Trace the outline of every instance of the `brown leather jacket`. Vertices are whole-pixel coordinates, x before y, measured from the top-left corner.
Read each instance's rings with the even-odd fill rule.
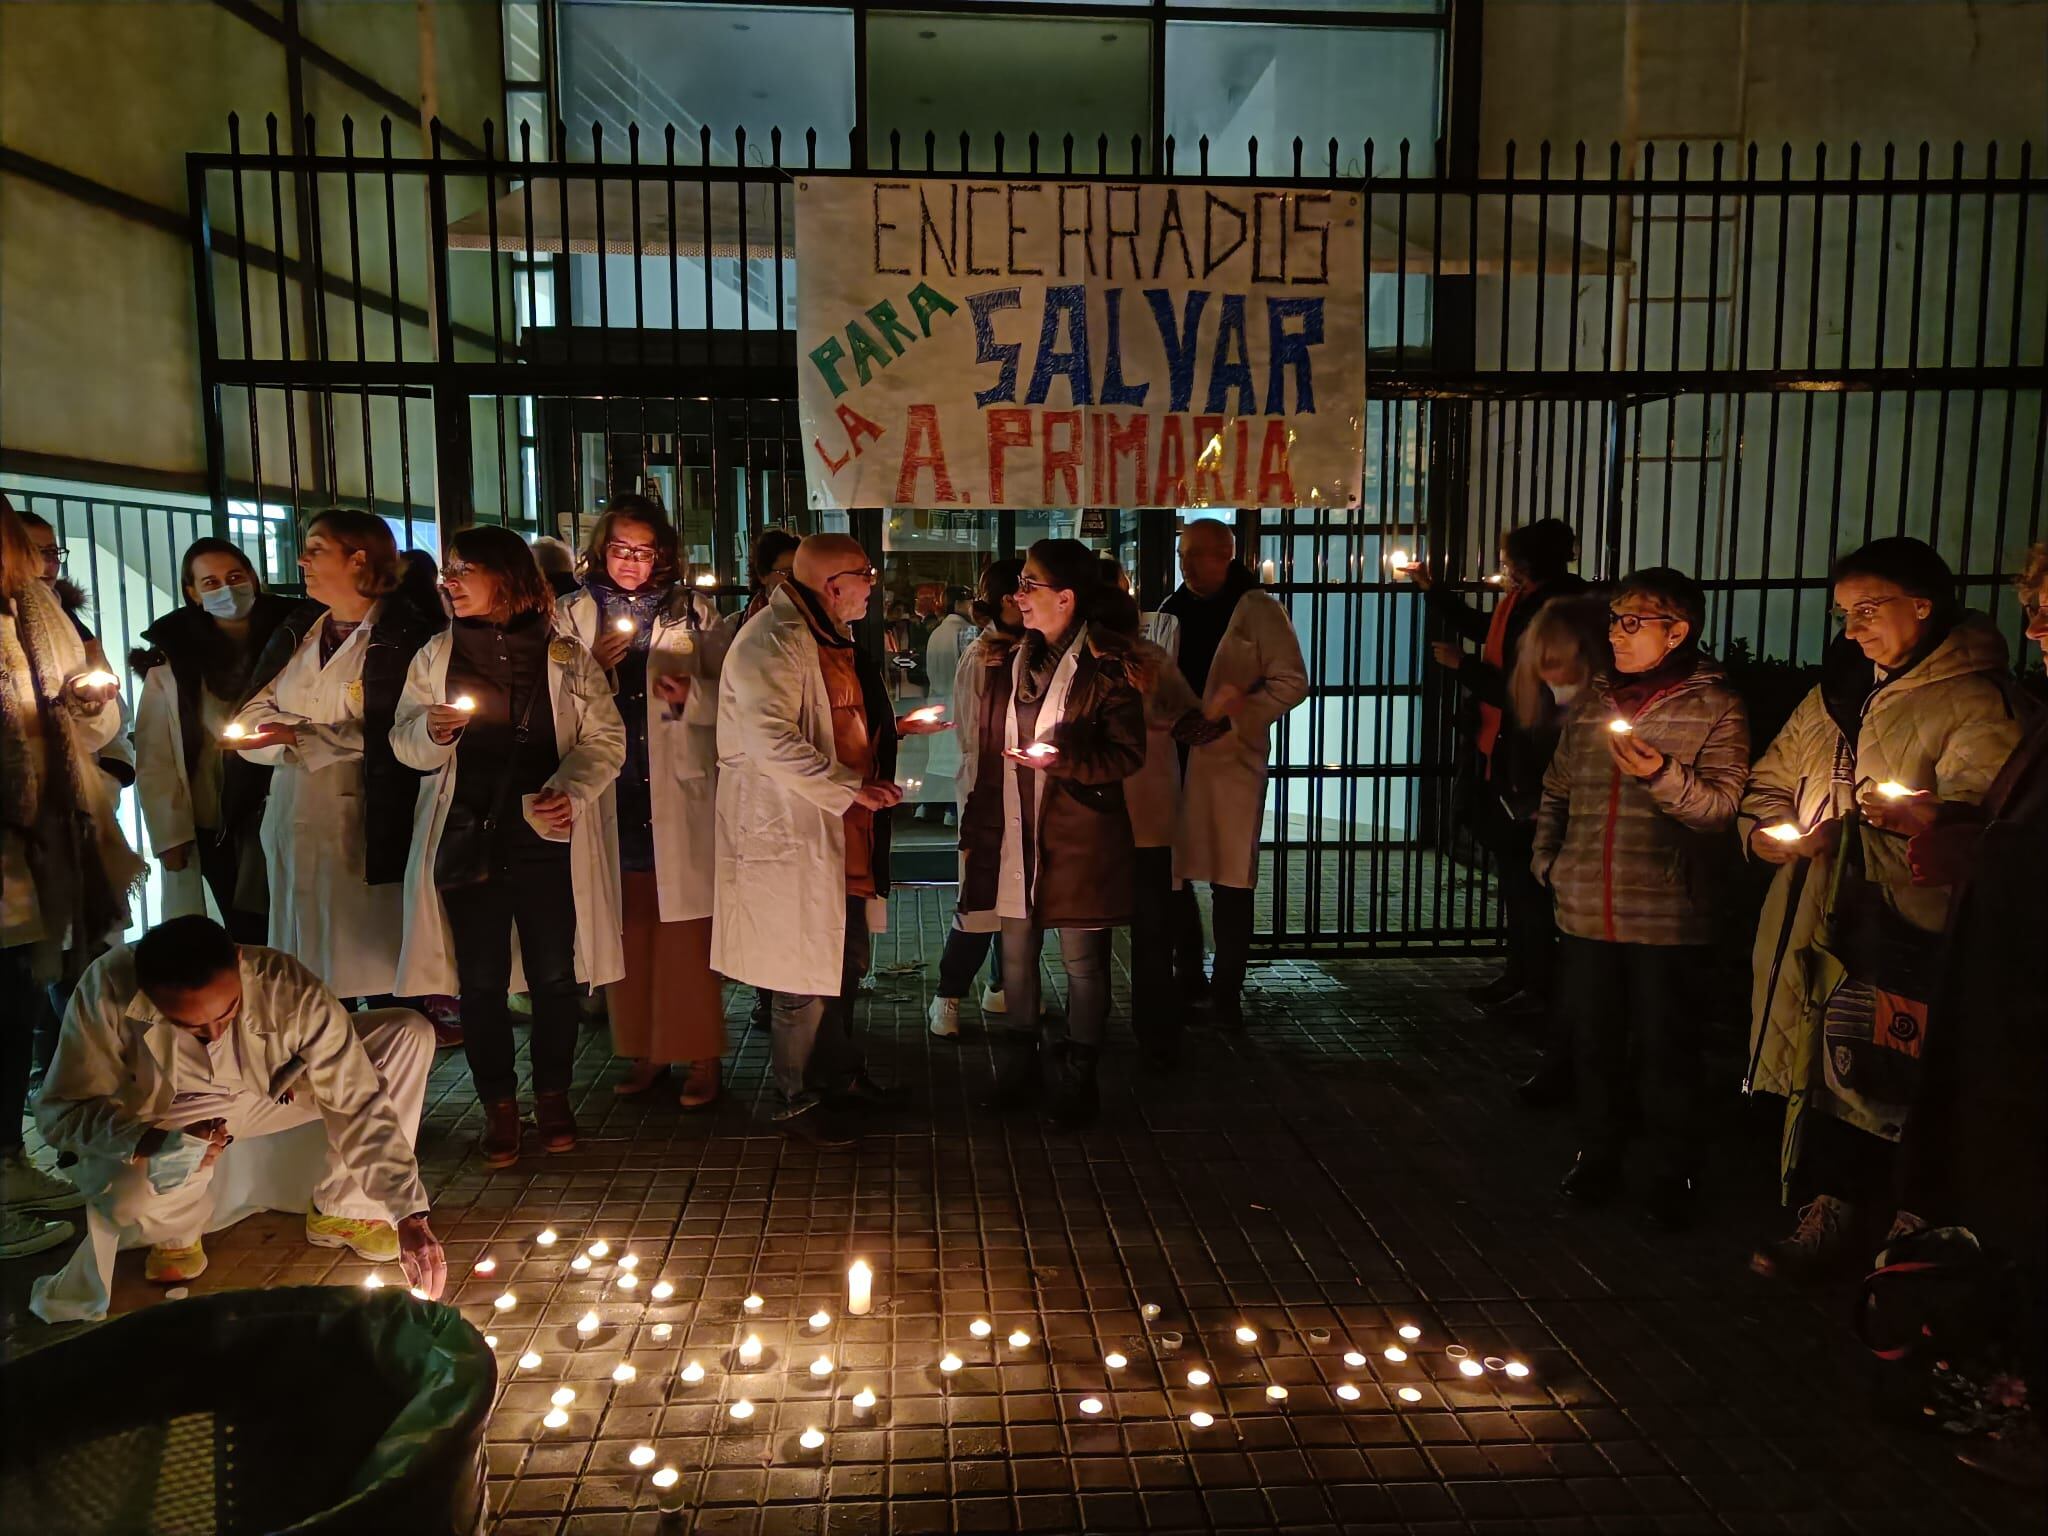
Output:
[[[990,670],[979,701],[977,773],[961,822],[962,873],[960,911],[989,912],[996,906],[1004,827],[1003,783],[1007,772],[1044,773],[1046,782],[1036,824],[1036,867],[1031,886],[1032,919],[1039,928],[1124,926],[1132,916],[1134,846],[1122,783],[1144,764],[1147,741],[1143,698],[1137,683],[1132,649],[1123,637],[1092,627],[1084,641],[1061,722],[1049,734],[1060,755],[1049,770],[1022,770],[1002,758],[1011,693],[1013,646],[982,643]]]

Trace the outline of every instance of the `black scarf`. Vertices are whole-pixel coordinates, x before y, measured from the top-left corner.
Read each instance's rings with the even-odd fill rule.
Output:
[[[1197,695],[1203,694],[1214,657],[1241,597],[1259,586],[1249,570],[1239,563],[1233,561],[1222,587],[1213,596],[1200,597],[1183,584],[1163,602],[1161,610],[1175,615],[1181,626],[1178,660],[1182,672]]]
[[[1019,703],[1034,704],[1043,698],[1060,664],[1075,642],[1082,626],[1078,621],[1071,625],[1058,642],[1048,643],[1040,632],[1028,631],[1024,639],[1025,673],[1015,692]]]

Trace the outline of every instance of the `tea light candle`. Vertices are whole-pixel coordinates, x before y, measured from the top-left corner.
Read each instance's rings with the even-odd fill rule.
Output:
[[[1215,1421],[1213,1415],[1203,1410],[1195,1410],[1189,1414],[1189,1423],[1195,1428],[1199,1429],[1211,1427]]]
[[[948,1351],[939,1362],[939,1368],[943,1373],[951,1374],[956,1372],[962,1368],[963,1362],[960,1357]]]
[[[1366,1363],[1366,1358],[1360,1351],[1352,1350],[1346,1352],[1343,1358],[1347,1365],[1354,1368],[1363,1367]]]
[[[685,1364],[679,1373],[679,1379],[688,1384],[695,1384],[704,1380],[706,1374],[705,1367],[698,1361],[692,1360]]]
[[[1032,1341],[1031,1336],[1026,1332],[1020,1329],[1009,1335],[1007,1343],[1014,1349],[1023,1349],[1029,1346]]]
[[[622,617],[614,622],[614,630],[621,634],[631,634],[635,632],[637,626],[630,617]]]
[[[657,1341],[666,1341],[671,1337],[673,1329],[671,1324],[665,1322],[654,1325],[651,1336]]]
[[[1168,1352],[1178,1350],[1184,1342],[1182,1334],[1177,1331],[1163,1331],[1156,1336],[1156,1342],[1159,1349]]]
[[[972,1336],[978,1339],[986,1338],[990,1336],[993,1330],[992,1324],[985,1318],[976,1318],[969,1324],[969,1331]]]
[[[425,1290],[419,1287],[410,1287],[409,1294],[413,1299],[424,1302],[432,1299]]]
[[[1023,756],[1037,760],[1043,760],[1056,754],[1057,749],[1050,742],[1038,741],[1031,744],[1023,749]]]
[[[486,1255],[473,1266],[473,1273],[479,1275],[489,1275],[495,1272],[497,1265],[496,1259]]]
[[[472,714],[478,709],[478,703],[472,695],[463,694],[452,700],[452,707],[465,714]]]
[[[1916,792],[1907,785],[1888,779],[1875,785],[1877,793],[1885,798],[1894,800],[1912,796]]]
[[[1778,823],[1763,829],[1766,836],[1782,843],[1791,843],[1800,841],[1804,834],[1798,826],[1790,823]]]
[[[576,1326],[578,1333],[586,1337],[595,1333],[600,1325],[600,1319],[593,1310],[583,1315],[578,1321]]]
[[[232,721],[223,730],[223,739],[230,741],[238,741],[243,739],[249,734],[246,728],[240,721]]]
[[[656,1457],[656,1453],[653,1447],[643,1444],[634,1447],[629,1454],[629,1463],[636,1468],[643,1468],[652,1464]]]
[[[750,1313],[758,1313],[765,1307],[765,1299],[757,1294],[749,1294],[742,1302],[743,1309]]]
[[[103,669],[96,669],[87,672],[77,678],[77,683],[80,687],[97,689],[118,685],[119,679],[112,673]]]
[[[626,1252],[617,1262],[617,1268],[629,1272],[637,1270],[639,1261],[637,1256]]]
[[[718,583],[718,576],[713,572],[708,571],[699,574],[695,579],[695,585],[700,588],[715,588]]]
[[[1407,1351],[1397,1346],[1389,1346],[1383,1352],[1384,1357],[1388,1362],[1399,1363],[1407,1361],[1409,1357]]]
[[[855,1316],[866,1316],[871,1309],[873,1271],[864,1260],[856,1260],[850,1267],[848,1273],[848,1312]]]
[[[615,1383],[626,1384],[633,1382],[637,1376],[637,1368],[627,1362],[621,1362],[611,1373],[612,1379]]]
[[[564,1386],[555,1390],[551,1395],[550,1401],[553,1406],[559,1408],[564,1408],[573,1403],[577,1395],[574,1389]]]
[[[637,1276],[630,1272],[624,1272],[619,1275],[616,1282],[620,1289],[630,1291],[636,1288],[638,1284]]]
[[[682,1509],[683,1497],[680,1487],[680,1473],[674,1466],[665,1466],[652,1475],[651,1481],[657,1490],[659,1510],[665,1514],[676,1514]]]
[[[577,1273],[587,1273],[592,1267],[592,1260],[586,1254],[578,1254],[571,1262],[570,1268]]]
[[[807,1323],[813,1331],[822,1332],[832,1324],[832,1316],[822,1309],[812,1314]]]
[[[852,1405],[857,1415],[864,1417],[871,1413],[877,1403],[877,1396],[871,1388],[864,1387],[852,1398]]]
[[[733,1402],[728,1409],[729,1416],[736,1420],[744,1420],[749,1419],[754,1415],[755,1409],[753,1404],[748,1399],[742,1398]]]
[[[372,1290],[382,1288],[384,1283],[380,1276],[373,1271],[362,1282],[364,1288]]]
[[[820,1378],[830,1375],[835,1368],[833,1360],[828,1355],[821,1355],[811,1362],[809,1369],[812,1376]]]
[[[558,1240],[558,1235],[553,1228],[545,1228],[536,1236],[535,1241],[538,1246],[545,1247],[554,1245]]]
[[[1247,1345],[1255,1343],[1259,1336],[1257,1328],[1247,1325],[1239,1325],[1235,1331],[1235,1337],[1239,1343]]]
[[[806,1451],[816,1451],[824,1445],[825,1437],[823,1433],[815,1427],[807,1427],[800,1436],[799,1441],[800,1446]]]
[[[1388,566],[1396,572],[1404,571],[1408,569],[1415,563],[1406,550],[1396,549],[1389,552],[1386,558]]]
[[[1509,1359],[1504,1366],[1505,1373],[1512,1378],[1520,1379],[1525,1378],[1530,1374],[1530,1369],[1525,1363],[1514,1359]]]
[[[1212,1379],[1210,1373],[1200,1368],[1188,1370],[1186,1377],[1187,1384],[1191,1387],[1199,1388],[1208,1386]]]
[[[510,1311],[517,1303],[516,1295],[509,1290],[495,1298],[493,1305],[498,1312]]]
[[[1288,1388],[1276,1383],[1268,1386],[1265,1394],[1268,1400],[1275,1402],[1285,1401],[1289,1397]]]
[[[675,1289],[673,1284],[664,1279],[656,1282],[651,1289],[650,1294],[652,1301],[666,1301],[672,1297]]]
[[[497,1349],[499,1341],[497,1336],[492,1334],[487,1334],[484,1336],[487,1347],[493,1349]]]
[[[564,1410],[557,1408],[549,1411],[544,1417],[542,1423],[547,1429],[558,1429],[564,1427],[568,1422],[568,1415]]]
[[[1631,734],[1633,730],[1631,722],[1617,715],[1609,721],[1608,726],[1609,731],[1617,735]]]
[[[1341,1383],[1335,1389],[1335,1395],[1340,1399],[1346,1401],[1357,1401],[1361,1395],[1359,1388],[1349,1383]]]
[[[1400,1388],[1397,1393],[1398,1398],[1404,1402],[1413,1403],[1418,1402],[1423,1398],[1420,1390],[1411,1386]]]
[[[520,1370],[531,1370],[537,1368],[542,1362],[542,1356],[538,1353],[530,1350],[521,1355],[516,1363]]]
[[[600,1239],[590,1244],[587,1251],[592,1260],[601,1260],[609,1255],[610,1249],[607,1241]]]
[[[1080,1399],[1077,1407],[1081,1413],[1092,1416],[1100,1414],[1104,1408],[1103,1402],[1099,1399],[1092,1397]]]
[[[749,1334],[738,1346],[737,1357],[743,1364],[755,1364],[761,1359],[763,1351],[762,1342],[758,1336]]]
[[[945,711],[943,706],[931,705],[910,711],[905,718],[922,723],[936,722],[942,717]]]
[[[1128,1364],[1127,1358],[1120,1352],[1111,1351],[1104,1358],[1104,1365],[1111,1370],[1121,1370]]]
[[[1148,1322],[1156,1320],[1161,1314],[1161,1309],[1159,1305],[1154,1303],[1146,1303],[1141,1306],[1141,1317]]]
[[[1403,1324],[1398,1331],[1399,1335],[1403,1340],[1413,1341],[1421,1338],[1421,1330],[1418,1326],[1411,1324]]]
[[[1468,1358],[1458,1361],[1458,1368],[1461,1374],[1469,1378],[1480,1376],[1484,1374],[1484,1366],[1477,1361]]]
[[[1320,1345],[1326,1345],[1331,1342],[1332,1335],[1329,1329],[1321,1327],[1316,1327],[1308,1330],[1307,1336],[1311,1344]]]

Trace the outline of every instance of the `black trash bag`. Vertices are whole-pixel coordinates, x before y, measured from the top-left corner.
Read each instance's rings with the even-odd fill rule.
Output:
[[[414,1300],[402,1287],[372,1293],[328,1286],[217,1293],[133,1313],[0,1366],[0,1530],[62,1536],[66,1533],[159,1532],[179,1536],[364,1532],[472,1536],[485,1522],[483,1439],[496,1385],[496,1361],[478,1333],[451,1307]]]

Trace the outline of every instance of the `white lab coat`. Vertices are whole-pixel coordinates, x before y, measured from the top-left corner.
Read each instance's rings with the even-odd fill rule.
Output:
[[[1133,643],[1135,651],[1154,676],[1151,685],[1144,690],[1147,731],[1146,758],[1139,771],[1124,781],[1124,794],[1136,849],[1172,848],[1179,833],[1181,786],[1179,747],[1172,734],[1173,726],[1198,703],[1177,662],[1179,627],[1172,614],[1145,615],[1144,633]],[[1168,645],[1149,638],[1154,634],[1165,634]]]
[[[692,921],[712,917],[715,860],[718,680],[724,654],[736,630],[714,620],[710,626],[693,627],[673,600],[655,620],[648,651],[647,729],[656,877],[661,922]],[[601,605],[586,588],[557,607],[557,627],[589,646],[594,642]],[[693,680],[688,700],[679,714],[659,699],[654,687],[656,678],[677,674]],[[681,601],[696,616],[695,593],[681,593]]]
[[[375,605],[323,667],[319,656],[323,621],[315,621],[287,664],[235,717],[253,733],[279,721],[295,726],[298,743],[255,748],[244,755],[274,770],[260,830],[269,876],[269,945],[299,957],[339,997],[376,996],[393,992],[402,931],[402,889],[392,884],[370,885],[365,877],[364,787],[362,765],[364,697],[361,670],[380,605]]]
[[[836,996],[840,988],[847,904],[843,814],[854,802],[862,776],[836,759],[831,706],[815,636],[786,584],[775,591],[766,609],[740,629],[723,663],[718,710],[717,858],[712,967],[730,979],[793,996]],[[868,902],[869,929],[878,929],[886,902]]]
[[[1205,708],[1225,684],[1236,686],[1246,697],[1230,733],[1190,752],[1185,778],[1177,868],[1180,879],[1254,889],[1270,747],[1270,726],[1307,697],[1308,681],[1300,646],[1284,607],[1265,591],[1253,589],[1239,599],[1210,668],[1203,697]]]
[[[160,858],[163,852],[196,841],[197,835],[189,776],[183,748],[181,708],[176,680],[168,662],[160,662],[145,675],[137,704],[133,736],[137,800],[152,852]],[[207,894],[195,846],[182,870],[161,870],[161,918],[208,914]]]
[[[570,866],[576,918],[575,979],[591,988],[617,981],[624,975],[619,862],[614,808],[610,788],[624,759],[625,735],[605,674],[579,640],[559,634],[549,644],[546,666],[560,764],[544,787],[564,792],[577,806],[570,839]],[[457,743],[437,744],[427,732],[427,708],[445,699],[453,633],[446,628],[425,643],[412,659],[390,737],[397,759],[425,774],[418,793],[413,837],[404,885],[408,900],[396,990],[402,997],[459,992],[453,944],[442,897],[433,877],[436,856],[455,786]],[[512,991],[524,991],[526,986],[516,932],[512,937]]]
[[[295,1146],[257,1149],[239,1142],[223,1153],[205,1187],[175,1189],[145,1204],[178,1205],[210,1232],[266,1207],[303,1210],[324,1166],[343,1171],[357,1208],[327,1213],[395,1222],[428,1208],[412,1145],[431,1052],[430,1027],[416,1015],[386,1013],[375,1017],[408,1021],[403,1085],[387,1085],[358,1035],[358,1022],[306,966],[274,949],[246,946],[238,952],[243,1005],[230,1027],[229,1054],[258,1104],[296,1058],[303,1069],[289,1114],[268,1115],[269,1122],[319,1124],[318,1138],[294,1136]],[[38,1129],[50,1146],[78,1157],[73,1179],[88,1198],[86,1239],[64,1270],[36,1282],[31,1309],[48,1322],[104,1315],[113,1256],[117,1248],[170,1238],[147,1227],[129,1229],[109,1195],[128,1176],[138,1140],[152,1125],[190,1123],[178,1113],[177,1031],[136,984],[132,949],[111,950],[86,971],[67,1010],[57,1049],[33,1107]],[[280,1198],[271,1180],[230,1169],[230,1161],[260,1161],[279,1152],[294,1166],[282,1183],[297,1183]]]
[[[949,612],[934,628],[927,642],[927,670],[931,680],[929,702],[948,706],[948,718],[956,718],[953,705],[956,673],[961,658],[977,637],[979,631],[970,620]],[[926,742],[926,773],[934,779],[947,780],[956,779],[961,769],[961,745],[957,730],[914,739]]]

